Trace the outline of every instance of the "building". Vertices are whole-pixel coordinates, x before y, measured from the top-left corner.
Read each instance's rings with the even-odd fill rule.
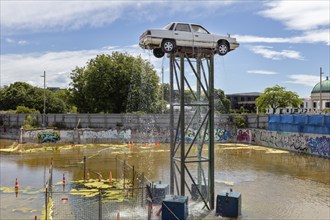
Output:
[[[328,76],[327,75],[326,79],[318,83],[313,87],[310,98],[304,98],[303,100],[303,104],[298,108],[286,107],[288,108],[280,108],[276,110],[275,114],[285,114],[306,113],[319,113],[325,110],[325,109],[329,109],[330,111],[330,81]],[[272,114],[272,109],[267,109],[266,113],[271,114]]]
[[[311,93],[311,103],[312,111],[320,112],[321,111],[325,109],[325,108],[330,109],[330,81],[328,76],[327,75],[326,79],[316,84],[313,89]]]
[[[231,109],[234,110],[240,110],[241,107],[244,107],[245,110],[248,110],[248,112],[256,112],[256,98],[257,98],[263,93],[255,92],[251,92],[249,93],[245,93],[227,94],[226,96],[231,102]]]
[[[47,90],[49,90],[53,92],[56,92],[62,89],[59,87],[47,87]]]

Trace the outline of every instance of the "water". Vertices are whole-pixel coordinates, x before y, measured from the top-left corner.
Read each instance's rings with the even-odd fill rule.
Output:
[[[215,194],[231,189],[240,192],[242,196],[242,215],[239,219],[328,219],[330,215],[330,160],[261,147],[244,145],[224,144],[216,144],[215,149]],[[87,164],[88,168],[103,173],[106,177],[110,169],[116,176],[115,165],[108,159],[116,156],[127,161],[129,165],[134,165],[136,170],[143,171],[148,178],[153,181],[161,180],[165,183],[169,183],[169,145],[165,144],[158,146],[136,146],[130,149],[125,145],[116,145],[105,144],[101,145],[76,146],[72,149],[14,155],[0,154],[0,183],[1,187],[8,187],[13,190],[15,183],[15,178],[19,179],[20,190],[26,190],[16,197],[14,192],[8,193],[0,192],[0,219],[34,219],[34,215],[40,217],[44,204],[44,194],[41,192],[47,175],[50,158],[54,158],[54,182],[60,182],[64,172],[68,181],[75,179],[81,179],[83,175],[83,170],[80,163],[84,155],[88,157]],[[203,211],[198,208],[189,207],[191,215],[196,216]],[[220,219],[211,214],[207,218],[214,219]],[[12,144],[11,140],[4,145]]]

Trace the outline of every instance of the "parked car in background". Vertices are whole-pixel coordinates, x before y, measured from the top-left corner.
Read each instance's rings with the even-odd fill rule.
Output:
[[[153,50],[154,55],[159,58],[163,57],[165,53],[173,53],[179,49],[184,47],[189,48],[198,48],[209,49],[222,56],[235,49],[240,46],[238,42],[237,43],[236,39],[229,36],[223,36],[209,33],[205,28],[197,24],[177,22],[172,22],[167,25],[161,29],[149,29],[144,32],[140,37],[139,42],[140,47],[144,49],[148,49]]]

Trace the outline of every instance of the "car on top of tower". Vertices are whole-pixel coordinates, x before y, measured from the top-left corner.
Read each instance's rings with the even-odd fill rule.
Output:
[[[229,36],[231,35],[225,36],[212,34],[203,27],[198,24],[179,22],[171,22],[164,27],[160,29],[148,29],[140,36],[139,41],[139,46],[144,49],[148,49],[153,50],[153,54],[158,58],[162,57],[167,53],[174,53],[182,48],[200,48],[207,49],[222,56],[235,49],[239,47],[239,43],[235,40],[237,39]]]

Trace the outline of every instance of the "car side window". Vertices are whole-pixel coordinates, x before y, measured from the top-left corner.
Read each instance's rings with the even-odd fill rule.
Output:
[[[177,24],[176,29],[175,27],[175,31],[180,31],[191,32],[190,28],[188,24],[179,24],[181,23]]]
[[[175,23],[173,23],[169,29],[169,30],[173,30],[174,28]]]
[[[191,25],[194,32],[206,34],[209,34],[209,32],[205,29],[202,27],[198,25]]]

